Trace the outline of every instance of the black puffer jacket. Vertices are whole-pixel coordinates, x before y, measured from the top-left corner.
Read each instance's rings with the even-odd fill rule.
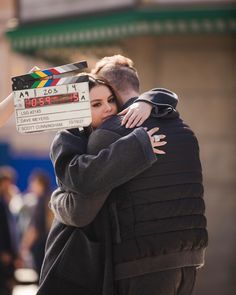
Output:
[[[204,250],[207,245],[206,219],[204,215],[205,207],[203,197],[202,172],[199,156],[198,142],[193,132],[180,118],[178,112],[172,110],[160,118],[148,118],[143,125],[149,129],[158,126],[162,134],[166,134],[167,144],[164,148],[166,155],[158,156],[159,160],[148,169],[131,180],[113,191],[110,200],[110,215],[113,231],[113,250],[116,280],[161,270],[189,266],[201,266],[204,262]],[[103,133],[107,137],[106,129],[123,136],[130,131],[121,126],[119,117],[114,117],[103,124],[92,136],[88,146],[89,152],[93,153],[103,145]],[[158,95],[158,91],[153,90],[145,95]],[[128,106],[132,101],[131,99],[124,107]]]

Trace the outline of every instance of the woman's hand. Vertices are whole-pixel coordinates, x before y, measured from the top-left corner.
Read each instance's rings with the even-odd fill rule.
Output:
[[[157,154],[164,154],[166,153],[162,150],[157,149],[157,147],[163,146],[166,145],[167,142],[165,141],[161,141],[162,138],[163,140],[166,136],[162,134],[161,135],[157,135],[155,134],[159,129],[160,128],[157,127],[153,128],[148,131],[147,132],[147,128],[143,128],[146,130],[150,140],[153,150],[154,153]]]
[[[127,108],[117,114],[124,116],[124,117],[121,124],[124,125],[125,125],[126,128],[133,128],[137,126],[137,127],[142,125],[142,124],[150,115],[152,109],[152,105],[148,103],[141,101],[139,102],[137,101]]]
[[[3,126],[12,115],[14,111],[14,96],[13,91],[10,95],[0,102],[0,127]],[[30,74],[30,72],[38,70],[39,68],[35,66],[29,72]]]

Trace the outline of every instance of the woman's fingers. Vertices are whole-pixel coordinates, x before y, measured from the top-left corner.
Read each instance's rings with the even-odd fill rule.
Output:
[[[139,121],[136,125],[137,127],[141,126],[144,122],[144,119],[142,118],[141,117]],[[146,128],[146,130],[147,130],[147,129]]]
[[[156,143],[161,142],[159,141],[163,139],[167,136],[162,134],[160,135],[156,135],[152,136],[154,142],[158,142]],[[158,140],[156,140],[156,137],[158,137]]]
[[[159,142],[155,142],[153,143],[153,147],[157,147],[165,145],[167,142],[165,141],[161,141]]]
[[[136,102],[134,103],[126,109],[119,113],[119,115],[124,115],[124,117],[121,124],[124,125],[125,125],[126,128],[133,128],[139,124],[138,126],[140,126],[149,116],[151,112],[152,106],[149,105],[149,104],[142,102]]]
[[[126,123],[126,128],[134,128],[140,120],[141,119],[138,115],[133,113],[128,120],[127,125]]]
[[[125,125],[128,121],[133,112],[129,109],[127,109],[127,112],[124,116],[122,120],[121,125]]]
[[[122,125],[125,125],[126,128],[132,128],[136,126],[137,122],[139,122],[140,118],[140,114],[133,109],[129,109],[129,110],[125,116],[124,117],[122,121]]]
[[[155,127],[146,132],[150,135],[148,136],[151,136],[159,130],[159,128],[157,127]]]
[[[153,150],[155,154],[166,154],[165,151],[157,149],[154,148]]]
[[[154,127],[148,131],[146,130],[147,133],[149,137],[152,147],[154,153],[157,154],[165,154],[165,151],[158,149],[158,148],[163,146],[166,145],[167,142],[165,141],[160,141],[165,138],[166,138],[166,135],[162,134],[158,135],[156,134],[159,129],[158,127]]]
[[[152,143],[153,152],[156,154],[165,154],[165,151],[159,149],[156,147],[160,147],[166,145],[167,142],[166,141],[162,141],[160,142],[156,142]]]
[[[129,110],[129,108],[127,108],[123,110],[116,115],[125,115]]]

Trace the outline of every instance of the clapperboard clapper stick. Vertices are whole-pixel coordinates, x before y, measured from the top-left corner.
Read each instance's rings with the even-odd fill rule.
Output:
[[[91,113],[89,96],[88,77],[87,75],[63,77],[70,72],[74,72],[79,71],[87,67],[87,62],[85,61],[69,64],[43,70],[38,70],[31,73],[11,78],[13,82],[12,87],[14,94],[14,99],[16,123],[17,130],[22,133],[30,133],[46,131],[53,131],[88,126],[91,122]]]

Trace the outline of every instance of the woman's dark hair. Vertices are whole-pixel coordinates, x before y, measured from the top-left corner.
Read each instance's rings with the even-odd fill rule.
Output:
[[[89,82],[88,80],[89,87],[89,91],[95,87],[101,85],[103,85],[109,88],[109,89],[116,100],[116,104],[118,105],[117,94],[115,90],[113,88],[108,82],[107,80],[103,78],[99,78],[97,75],[89,73],[83,72],[85,73],[80,73],[77,75],[78,77],[86,75],[87,77],[88,75]],[[84,128],[83,127],[85,134],[89,136],[93,130],[92,126],[90,125],[91,126],[85,127]]]
[[[103,85],[109,88],[109,89],[115,98],[116,100],[117,105],[118,103],[117,98],[118,96],[116,92],[106,79],[102,78],[99,78],[97,75],[89,73],[81,73],[77,75],[80,76],[87,75],[89,80],[89,91],[96,86]]]

